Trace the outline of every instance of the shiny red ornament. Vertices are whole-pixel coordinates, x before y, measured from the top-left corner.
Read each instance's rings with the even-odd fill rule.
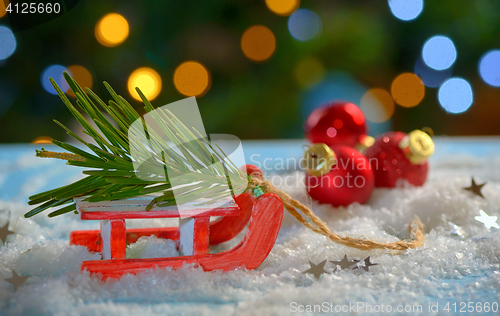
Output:
[[[325,144],[321,143],[312,145],[306,153],[305,158],[306,175],[305,182],[307,191],[312,198],[321,203],[327,203],[336,207],[341,206],[345,206],[355,202],[365,204],[369,199],[374,187],[374,175],[369,162],[366,157],[353,148],[345,146],[332,146],[331,148]]]
[[[400,132],[388,132],[378,137],[373,145],[366,150],[366,157],[370,160],[375,177],[375,187],[396,187],[398,180],[403,179],[415,186],[421,186],[425,183],[428,172],[428,157],[434,153],[434,143],[429,135],[419,130],[416,130],[408,134]]]
[[[362,112],[355,104],[346,102],[333,102],[317,108],[310,114],[304,126],[307,138],[313,143],[324,143],[330,146],[342,145],[347,146],[354,147],[363,140],[367,132],[367,128],[365,118]]]

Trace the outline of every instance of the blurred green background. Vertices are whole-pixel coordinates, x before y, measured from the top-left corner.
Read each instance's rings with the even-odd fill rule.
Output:
[[[110,99],[102,83],[106,81],[139,110],[142,104],[132,98],[127,88],[130,74],[139,67],[150,67],[160,75],[162,82],[160,94],[151,102],[157,107],[186,97],[177,90],[173,80],[174,71],[183,61],[194,60],[205,66],[211,76],[211,87],[197,100],[207,132],[233,134],[243,139],[303,138],[303,123],[311,110],[329,100],[344,99],[359,104],[368,89],[379,88],[391,93],[391,86],[398,75],[409,71],[423,77],[415,65],[420,61],[424,42],[436,35],[443,35],[452,40],[456,51],[456,59],[448,69],[431,72],[422,80],[426,85],[424,98],[411,108],[395,104],[394,111],[385,122],[370,122],[371,135],[390,130],[410,131],[416,128],[431,127],[437,135],[500,135],[500,92],[493,75],[493,82],[485,80],[478,69],[482,56],[499,47],[500,21],[500,0],[454,0],[424,1],[422,11],[410,20],[399,19],[388,1],[302,0],[298,10],[291,15],[281,16],[272,12],[265,0],[159,1],[135,1],[83,0],[62,16],[29,29],[13,33],[16,45],[14,53],[0,61],[0,143],[31,142],[40,136],[64,140],[67,135],[51,120],[56,119],[71,127],[73,118],[58,97],[46,91],[41,82],[44,71],[52,65],[81,65],[92,74],[93,90],[104,99]],[[262,62],[255,62],[246,57],[241,47],[241,39],[246,30],[255,25],[264,25],[275,35],[275,50],[270,58]],[[438,95],[441,83],[453,77],[463,78],[470,84],[473,95],[472,105],[459,113],[450,113],[440,103]],[[128,21],[129,33],[124,42],[114,47],[106,47],[97,40],[94,31],[99,20],[110,13],[118,13]],[[8,12],[0,18],[0,26],[11,29]],[[494,58],[489,71],[498,71]],[[418,1],[408,0],[408,6],[418,6]]]

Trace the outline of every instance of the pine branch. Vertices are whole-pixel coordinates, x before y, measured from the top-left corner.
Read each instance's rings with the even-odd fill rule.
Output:
[[[113,99],[107,104],[88,88],[84,90],[66,72],[63,76],[76,97],[76,108],[51,77],[51,82],[64,104],[84,129],[83,131],[93,139],[96,145],[87,142],[61,123],[55,120],[68,134],[88,150],[85,150],[65,142],[55,140],[51,142],[68,152],[54,152],[43,149],[35,151],[38,157],[64,159],[70,165],[93,169],[82,171],[87,176],[68,185],[36,194],[30,197],[28,205],[39,205],[24,215],[30,217],[52,208],[64,206],[48,214],[52,217],[76,211],[76,207],[73,198],[86,195],[85,200],[92,202],[130,198],[147,194],[155,194],[146,211],[158,205],[164,206],[195,201],[201,197],[216,200],[232,193],[236,184],[230,183],[229,179],[243,179],[245,184],[249,177],[234,165],[218,145],[214,146],[194,128],[187,127],[169,111],[156,111],[140,90],[136,88],[145,106],[145,110],[175,147],[171,148],[165,140],[155,130],[146,128],[146,122],[131,105],[105,82],[105,86]],[[132,148],[141,155],[138,159],[144,159],[138,171],[134,169],[134,163],[131,153]],[[135,130],[133,123],[141,119],[143,131]],[[127,136],[131,131],[138,139],[132,143]],[[176,177],[175,184],[180,187],[173,188],[170,178]],[[108,114],[112,120],[108,120],[101,110]],[[158,174],[158,170],[162,170],[164,174]],[[172,189],[176,189],[175,197]]]

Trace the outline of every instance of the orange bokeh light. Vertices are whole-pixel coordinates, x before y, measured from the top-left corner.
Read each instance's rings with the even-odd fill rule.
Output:
[[[8,6],[9,2],[8,0],[0,0],[0,18],[1,18],[7,14],[6,7]]]
[[[40,136],[36,138],[30,143],[35,144],[52,144],[51,139],[52,141],[52,138],[47,136]]]
[[[300,0],[265,0],[266,4],[269,10],[278,15],[283,16],[287,16],[291,14],[300,7]]]
[[[195,61],[186,61],[179,65],[175,70],[173,78],[174,84],[177,90],[182,94],[186,96],[195,96],[199,97],[203,95],[210,89],[211,83],[211,79],[209,71],[201,64]]]
[[[404,107],[408,108],[413,107],[417,105],[421,102],[425,95],[425,87],[422,81],[418,76],[413,73],[403,73],[394,79],[391,88],[391,92],[394,99],[396,103]]]
[[[378,88],[374,88],[367,91],[363,96],[360,103],[360,107],[362,110],[366,118],[370,121],[378,123],[384,122],[391,118],[394,112],[395,108],[394,100],[390,94],[386,90]]]
[[[258,62],[262,62],[270,58],[274,52],[276,48],[276,41],[275,37],[273,33],[270,29],[265,26],[260,25],[256,25],[247,29],[242,36],[241,41],[241,47],[246,57],[254,61]]]
[[[76,65],[72,65],[67,68],[68,73],[69,73],[74,80],[84,89],[87,87],[92,90],[93,81],[91,73],[84,67],[82,66]],[[76,97],[71,89],[67,90],[67,94],[73,97]]]
[[[126,19],[122,15],[115,13],[110,13],[101,18],[96,25],[95,32],[96,39],[104,46],[109,47],[113,47],[119,45],[125,41],[129,34],[129,25]]]

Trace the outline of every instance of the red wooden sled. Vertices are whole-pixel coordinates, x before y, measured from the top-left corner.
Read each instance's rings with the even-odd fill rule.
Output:
[[[130,229],[125,228],[125,218],[165,218],[180,217],[179,212],[168,208],[155,208],[150,211],[143,211],[149,200],[139,198],[122,201],[114,201],[103,203],[90,203],[77,200],[77,207],[83,220],[101,220],[101,230],[71,232],[69,244],[86,246],[90,251],[101,252],[104,260],[82,262],[81,269],[101,275],[103,279],[116,278],[128,273],[134,274],[147,269],[169,267],[178,268],[186,264],[200,266],[206,271],[216,270],[255,269],[262,263],[272,249],[279,231],[283,215],[283,204],[279,197],[274,194],[265,194],[255,199],[248,192],[235,197],[235,203],[209,209],[200,208],[183,212],[179,227]],[[125,259],[126,245],[135,242],[141,237],[151,235],[176,241],[179,249],[185,256],[169,258],[141,259]],[[233,238],[244,228],[250,219],[250,224],[243,240],[234,248],[220,253],[208,254],[208,245],[220,243]],[[259,168],[247,165],[247,172],[261,175]],[[210,216],[224,216],[223,218],[210,223]]]

